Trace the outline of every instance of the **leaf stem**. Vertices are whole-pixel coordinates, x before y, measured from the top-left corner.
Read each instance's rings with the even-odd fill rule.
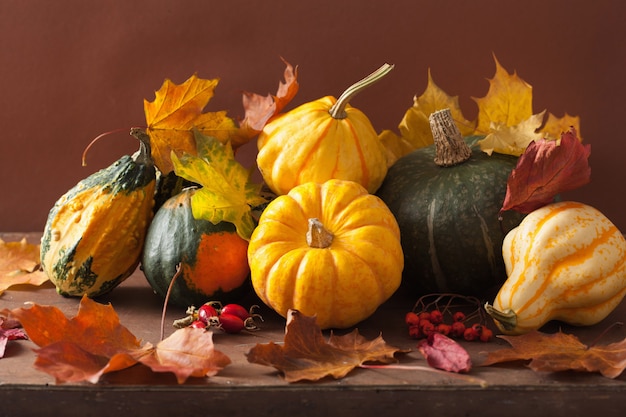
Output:
[[[174,284],[176,280],[181,274],[182,269],[180,262],[176,266],[176,271],[171,280],[169,284],[168,289],[164,301],[162,312],[161,322],[160,335],[160,341],[164,340],[164,326],[166,314],[167,307],[172,289]]]
[[[440,370],[433,368],[425,366],[413,365],[400,365],[396,364],[376,365],[361,364],[359,367],[367,369],[395,369],[400,370],[423,371],[435,373],[446,376],[461,379],[469,383],[477,384],[481,386],[481,388],[486,388],[489,384],[483,379],[467,375],[468,374],[462,374]]]

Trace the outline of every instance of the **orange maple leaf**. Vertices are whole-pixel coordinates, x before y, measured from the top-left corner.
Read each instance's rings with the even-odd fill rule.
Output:
[[[335,336],[332,332],[327,342],[314,317],[307,316],[291,309],[288,313],[284,342],[283,346],[272,342],[265,344],[258,344],[247,353],[247,358],[249,362],[273,367],[282,372],[286,381],[293,382],[304,380],[315,381],[330,375],[336,379],[342,378],[355,368],[366,362],[392,363],[397,361],[394,356],[400,349],[390,346],[379,336],[373,340],[367,340],[359,334],[357,329],[345,335]]]
[[[209,80],[199,78],[194,74],[182,84],[177,85],[167,78],[161,87],[155,94],[155,100],[151,102],[144,100],[144,109],[147,125],[147,132],[151,138],[152,156],[155,164],[164,175],[173,170],[170,158],[170,152],[196,154],[196,146],[193,133],[194,128],[208,136],[212,136],[224,142],[228,140],[236,130],[236,124],[232,119],[226,116],[226,111],[209,112],[203,113],[204,108],[212,97],[219,80],[215,79]]]
[[[280,81],[276,95],[269,94],[264,96],[258,94],[247,92],[243,92],[243,104],[245,111],[245,117],[240,123],[240,129],[236,136],[241,136],[245,138],[256,136],[260,133],[267,122],[273,117],[280,113],[283,109],[295,96],[299,89],[299,84],[297,80],[297,67],[294,68],[292,65],[283,59],[286,66],[284,73],[284,82]]]
[[[49,280],[46,274],[40,269],[40,245],[29,244],[25,238],[18,242],[5,242],[0,238],[0,294],[12,286],[26,284],[37,286],[41,285]]]
[[[571,370],[585,372],[598,372],[609,378],[615,378],[621,375],[626,367],[626,339],[612,344],[589,346],[582,343],[577,337],[561,332],[553,334],[547,334],[536,331],[518,336],[498,336],[509,343],[511,347],[490,352],[481,365],[486,366],[504,362],[521,361],[530,361],[528,365],[533,371],[555,372]]]
[[[86,297],[82,297],[78,313],[73,319],[67,319],[59,309],[53,306],[42,306],[36,304],[29,308],[20,308],[9,311],[9,315],[19,320],[30,339],[39,347],[34,367],[55,377],[57,383],[87,381],[96,384],[104,374],[125,369],[139,363],[148,367],[154,372],[170,372],[175,374],[179,383],[185,382],[188,377],[212,376],[229,364],[230,360],[226,355],[214,349],[211,332],[189,328],[180,329],[154,346],[148,343],[140,347],[140,341],[125,327],[120,324],[118,316],[111,305],[100,304]]]

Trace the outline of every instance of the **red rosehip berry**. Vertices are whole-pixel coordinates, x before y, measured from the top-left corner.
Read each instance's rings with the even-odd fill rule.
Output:
[[[437,325],[443,322],[443,315],[440,310],[435,309],[435,310],[430,311],[430,320],[433,324]]]
[[[415,339],[418,339],[422,337],[423,335],[419,326],[420,325],[412,325],[410,326],[409,327],[409,336]]]
[[[436,331],[441,334],[447,336],[450,334],[451,330],[451,325],[444,323],[439,323],[436,327]]]
[[[462,322],[458,321],[454,321],[451,325],[450,334],[454,337],[459,337],[457,338],[463,337],[466,327]]]
[[[465,315],[462,311],[458,311],[453,314],[453,321],[456,322],[462,322],[464,321],[466,317]]]
[[[405,321],[406,325],[411,326],[415,325],[419,325],[419,321],[420,321],[419,317],[416,313],[412,312],[408,312],[405,316]]]
[[[486,327],[483,327],[479,338],[481,342],[489,342],[493,336],[493,331],[490,329]]]
[[[468,327],[463,334],[463,338],[467,341],[473,341],[479,338],[479,334],[477,330],[473,327]]]

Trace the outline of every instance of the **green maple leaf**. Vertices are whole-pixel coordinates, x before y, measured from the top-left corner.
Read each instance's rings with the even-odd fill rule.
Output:
[[[197,156],[185,153],[179,157],[172,152],[171,159],[173,163],[175,173],[179,176],[203,186],[193,196],[191,201],[192,211],[195,218],[204,219],[216,224],[222,221],[226,221],[232,223],[236,226],[237,232],[242,238],[249,240],[256,224],[251,208],[262,204],[267,201],[260,195],[261,185],[250,182],[251,171],[246,169],[235,159],[231,143],[222,144],[218,139],[204,135],[198,131],[194,131],[195,140],[197,145]]]

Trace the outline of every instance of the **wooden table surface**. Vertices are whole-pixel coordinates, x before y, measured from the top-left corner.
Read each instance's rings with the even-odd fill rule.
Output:
[[[0,416],[58,415],[63,416],[108,416],[118,414],[132,416],[208,416],[332,416],[336,415],[381,416],[523,416],[540,411],[540,415],[562,416],[587,415],[600,412],[603,417],[623,414],[626,409],[626,374],[612,380],[599,375],[572,372],[552,373],[535,373],[519,363],[486,367],[474,367],[469,375],[487,382],[485,387],[452,374],[388,369],[356,369],[342,379],[327,378],[317,382],[286,383],[274,368],[249,363],[245,355],[256,343],[283,342],[285,320],[263,305],[261,312],[264,320],[259,331],[232,335],[215,333],[216,348],[227,354],[233,362],[216,376],[209,378],[193,378],[179,385],[172,374],[153,374],[139,366],[105,376],[99,384],[56,384],[53,378],[33,367],[36,346],[30,341],[9,341],[5,356],[0,362]],[[130,278],[108,295],[97,300],[103,303],[111,303],[124,325],[140,340],[156,344],[160,338],[162,300],[153,293],[139,269]],[[371,317],[356,326],[366,338],[376,338],[380,333],[389,344],[412,352],[398,356],[401,364],[428,366],[416,348],[416,341],[408,337],[403,318],[417,298],[406,294],[396,294]],[[18,308],[29,302],[56,306],[69,317],[76,315],[79,299],[58,296],[52,284],[48,283],[39,288],[23,287],[9,290],[0,296],[0,308]],[[605,320],[596,326],[575,328],[559,323],[550,323],[542,330],[548,332],[563,331],[574,334],[587,343],[594,341],[610,324],[624,320],[626,312],[625,302]],[[507,347],[507,342],[497,339],[489,343],[463,343],[476,364],[489,351]],[[626,326],[616,326],[602,336],[602,344],[626,338]],[[185,315],[183,309],[168,307],[166,324]],[[25,235],[0,233],[0,238],[6,241],[19,240]],[[39,233],[27,234],[28,241],[37,244]],[[260,303],[252,293],[242,304]],[[167,325],[165,336],[175,330]]]

